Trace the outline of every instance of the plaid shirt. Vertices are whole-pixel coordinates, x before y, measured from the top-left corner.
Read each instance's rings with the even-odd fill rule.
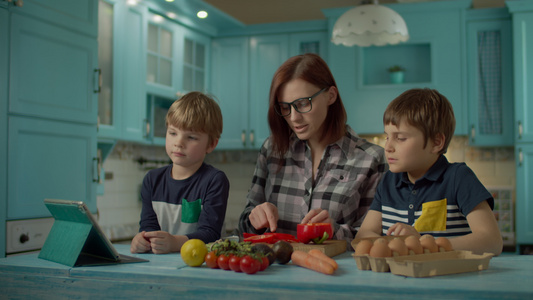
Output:
[[[281,168],[278,173],[280,158],[273,155],[269,138],[266,139],[260,150],[250,190],[247,197],[247,204],[240,217],[239,228],[241,232],[247,232],[258,233],[250,223],[248,216],[254,207],[265,202],[270,202],[278,208],[279,219],[277,232],[288,233],[296,235],[296,227],[311,209],[318,208],[327,209],[334,222],[335,239],[346,239],[349,246],[362,222],[363,217],[369,208],[374,196],[377,185],[383,175],[388,169],[383,148],[358,137],[348,125],[346,135],[336,142],[327,146],[317,171],[316,179],[313,186],[313,173],[311,151],[306,141],[300,140],[293,133],[288,151],[281,163]]]

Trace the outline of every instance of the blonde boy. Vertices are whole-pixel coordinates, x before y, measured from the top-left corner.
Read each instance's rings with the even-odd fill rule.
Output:
[[[419,237],[423,234],[449,237],[454,250],[470,250],[476,253],[490,252],[498,255],[502,252],[503,243],[497,223],[492,211],[494,200],[469,167],[463,163],[449,163],[444,154],[447,150],[455,129],[455,119],[452,107],[448,100],[436,90],[426,89],[413,89],[405,92],[391,102],[384,113],[383,122],[387,138],[385,149],[389,169],[378,186],[373,202],[356,236],[358,238],[385,235],[414,235]]]
[[[222,131],[222,115],[218,104],[211,98],[199,92],[190,92],[172,104],[166,116],[166,151],[173,164],[149,171],[144,179],[141,191],[142,207],[139,233],[133,239],[131,245],[131,253],[153,252],[157,254],[175,252],[179,251],[184,243],[190,239],[200,239],[206,243],[212,242],[220,238],[226,211],[229,189],[229,181],[223,172],[204,162],[205,156],[215,149]]]

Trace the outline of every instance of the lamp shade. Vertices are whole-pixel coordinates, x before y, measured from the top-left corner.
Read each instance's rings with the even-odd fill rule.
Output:
[[[365,47],[374,45],[381,46],[388,44],[395,44],[407,41],[409,36],[406,24],[402,17],[395,11],[385,6],[374,4],[366,4],[355,7],[349,10],[338,19],[335,24],[332,33],[332,42],[337,45],[341,44],[347,46],[351,46],[356,45]]]

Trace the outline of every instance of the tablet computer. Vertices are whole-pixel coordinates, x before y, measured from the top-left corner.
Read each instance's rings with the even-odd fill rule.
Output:
[[[142,262],[149,261],[138,257],[123,255],[118,253],[110,241],[103,232],[97,221],[84,202],[78,201],[51,199],[45,199],[44,202],[54,219],[54,223],[38,257],[74,267],[81,266],[111,264]]]

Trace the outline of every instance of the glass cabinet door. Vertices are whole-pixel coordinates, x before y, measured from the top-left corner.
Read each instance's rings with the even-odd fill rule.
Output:
[[[166,86],[172,86],[172,41],[173,39],[172,32],[161,26],[149,22],[148,29],[147,62],[147,82],[160,84]]]
[[[98,32],[98,63],[100,70],[100,92],[98,98],[98,119],[99,125],[113,125],[115,121],[113,117],[113,36],[114,26],[113,28],[114,9],[113,5],[107,2],[100,0],[99,3],[98,23],[99,21]]]
[[[185,38],[184,43],[184,51],[183,74],[183,89],[186,91],[205,91],[205,69],[206,49],[205,45],[199,42],[195,41],[191,39]]]

